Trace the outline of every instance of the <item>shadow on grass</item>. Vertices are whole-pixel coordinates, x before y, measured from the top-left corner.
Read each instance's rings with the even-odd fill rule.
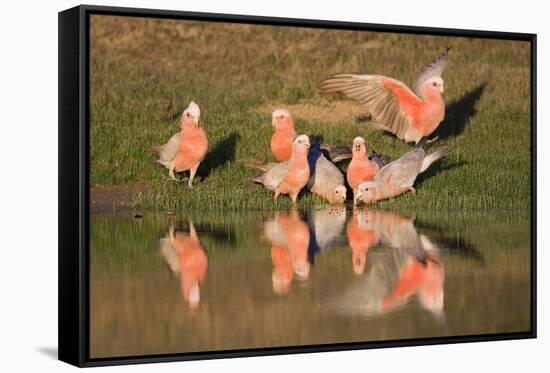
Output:
[[[476,115],[476,103],[480,100],[487,85],[487,82],[484,82],[461,97],[451,103],[446,107],[445,118],[436,131],[435,135],[442,139],[458,136],[458,135],[462,134],[469,120]]]
[[[229,161],[234,161],[236,153],[236,145],[241,136],[237,132],[233,132],[217,143],[212,150],[207,153],[206,157],[199,168],[197,174],[202,180],[208,177],[212,171],[222,166]]]

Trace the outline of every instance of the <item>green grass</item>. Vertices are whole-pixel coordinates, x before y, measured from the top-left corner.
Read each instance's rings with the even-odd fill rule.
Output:
[[[242,160],[270,161],[269,144],[272,131],[269,107],[279,106],[292,108],[307,105],[311,110],[296,116],[297,131],[322,136],[326,142],[349,145],[355,136],[364,135],[369,146],[395,159],[412,147],[352,119],[344,119],[347,112],[314,115],[337,100],[351,109],[356,106],[341,97],[321,97],[318,92],[319,81],[336,72],[363,72],[384,74],[411,83],[423,67],[447,46],[452,48],[444,78],[447,113],[437,146],[450,145],[452,153],[418,180],[416,197],[408,194],[378,204],[382,208],[473,210],[528,210],[530,205],[530,67],[529,44],[525,42],[427,36],[209,23],[102,16],[93,16],[91,26],[91,186],[139,183],[148,187],[134,202],[136,207],[159,209],[260,209],[289,208],[289,199],[284,198],[274,207],[271,193],[247,180],[258,173],[244,168]],[[210,150],[198,173],[203,178],[189,191],[186,184],[169,181],[166,172],[144,148],[163,143],[178,130],[179,116],[190,100],[195,100],[201,107],[203,121],[210,140]],[[323,203],[319,198],[305,192],[298,201],[300,206]]]

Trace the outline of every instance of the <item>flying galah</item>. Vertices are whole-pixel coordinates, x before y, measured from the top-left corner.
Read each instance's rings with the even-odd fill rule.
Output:
[[[388,164],[380,169],[372,181],[365,181],[360,184],[354,198],[354,205],[361,203],[374,203],[379,200],[388,199],[409,191],[416,193],[413,185],[418,175],[423,172],[432,164],[436,161],[446,156],[450,150],[449,146],[444,146],[427,156],[424,148],[427,143],[427,138],[423,138],[415,148],[406,153],[400,158]]]
[[[201,125],[200,114],[200,107],[192,100],[188,107],[184,110],[181,120],[181,131],[173,135],[166,144],[149,148],[148,150],[159,154],[159,162],[169,169],[169,176],[178,182],[173,172],[180,172],[189,171],[190,175],[188,184],[191,189],[195,174],[201,162],[206,155],[208,148],[208,139],[206,133]]]
[[[372,118],[372,123],[374,127],[388,131],[396,135],[400,139],[406,142],[418,142],[422,137],[431,135],[444,119],[445,111],[445,104],[442,94],[444,90],[444,81],[442,77],[448,54],[448,50],[424,68],[422,72],[410,89],[402,82],[382,75],[366,75],[342,73],[334,75],[322,82],[320,89],[322,93],[341,93],[363,105]]]
[[[297,134],[292,116],[288,110],[284,109],[275,109],[272,114],[272,124],[274,131],[271,140],[271,151],[276,160],[280,162],[289,160],[291,155],[293,142]],[[320,144],[320,148],[324,155],[333,162],[337,163],[343,160],[351,158],[351,153],[349,147],[338,147],[326,143]]]
[[[374,179],[375,175],[380,168],[378,164],[368,158],[365,140],[361,137],[357,137],[353,139],[352,150],[352,159],[347,170],[347,180],[355,195],[360,184],[365,181],[370,181]]]
[[[347,191],[344,183],[344,176],[337,166],[325,157],[319,149],[317,144],[310,149],[308,156],[308,161],[310,172],[310,177],[306,185],[309,190],[332,203],[345,203]],[[270,192],[275,190],[287,173],[289,161],[288,162],[272,163],[265,165],[257,165],[249,162],[247,166],[253,168],[258,169],[264,172],[262,175],[252,180],[256,183],[263,184]]]

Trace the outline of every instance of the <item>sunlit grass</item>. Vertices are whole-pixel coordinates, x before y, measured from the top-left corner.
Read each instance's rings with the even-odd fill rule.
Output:
[[[318,92],[318,83],[332,73],[356,71],[385,74],[410,83],[423,67],[447,46],[452,47],[445,78],[445,97],[448,107],[442,138],[435,146],[450,145],[452,153],[418,181],[416,196],[406,195],[380,203],[380,207],[462,210],[486,210],[495,209],[528,210],[530,203],[530,179],[529,44],[523,42],[277,27],[221,24],[101,16],[92,19],[91,98],[91,186],[139,183],[148,186],[134,201],[135,207],[159,209],[257,209],[289,208],[289,200],[283,197],[275,207],[272,193],[248,181],[256,173],[243,167],[243,160],[271,161],[268,148],[271,132],[269,111],[262,110],[267,104],[285,106],[303,103],[321,106],[340,97],[321,97]],[[204,123],[210,142],[210,154],[199,168],[200,179],[190,191],[185,184],[168,180],[166,169],[154,162],[154,157],[143,150],[148,146],[165,142],[178,128],[178,116],[191,99],[200,105]],[[338,124],[327,118],[304,115],[296,117],[298,131],[322,136],[326,142],[349,145],[355,136],[364,135],[370,147],[396,158],[408,150],[410,146],[352,119]],[[323,202],[318,198],[306,193],[299,200],[300,207]],[[475,98],[474,92],[481,87],[481,93]]]

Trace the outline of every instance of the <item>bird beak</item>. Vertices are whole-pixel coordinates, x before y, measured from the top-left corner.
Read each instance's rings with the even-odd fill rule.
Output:
[[[358,144],[355,145],[355,150],[358,151],[360,150],[360,145]]]
[[[358,192],[357,192],[354,197],[354,206],[358,206],[360,202],[362,197],[362,193]]]
[[[200,117],[196,120],[196,124],[198,127],[202,126],[202,121]]]
[[[440,92],[443,93],[444,92],[444,88],[442,84],[440,87]]]

